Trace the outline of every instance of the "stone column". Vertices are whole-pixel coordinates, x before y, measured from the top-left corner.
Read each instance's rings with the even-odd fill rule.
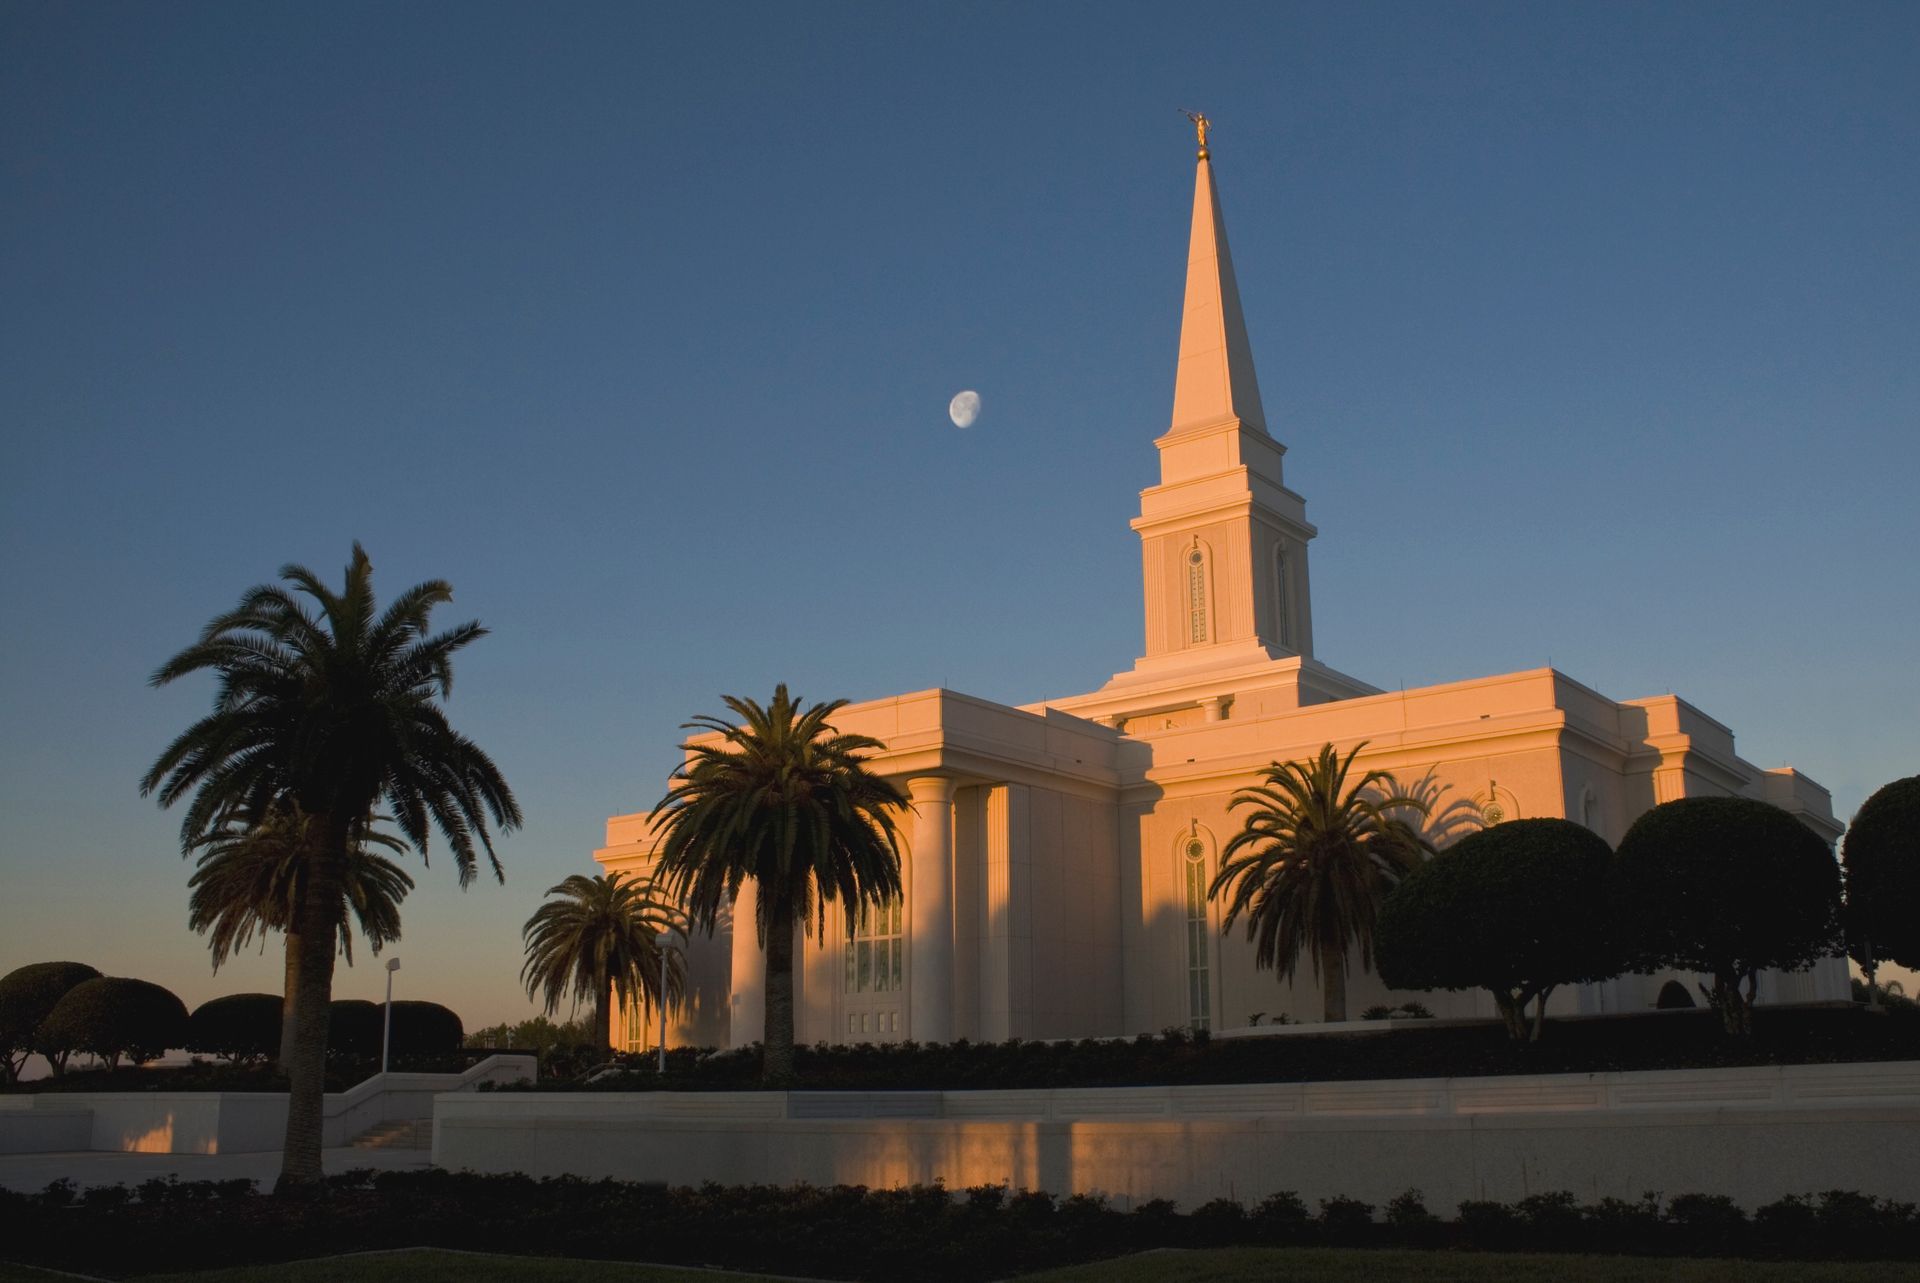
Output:
[[[909,780],[909,793],[917,814],[911,843],[909,967],[910,1037],[921,1042],[949,1042],[953,1036],[953,958],[954,952],[952,826],[953,781],[944,777],[924,776]]]
[[[765,953],[759,941],[757,922],[757,882],[746,879],[732,908],[733,929],[731,958],[729,1047],[738,1048],[763,1038],[765,1019]]]

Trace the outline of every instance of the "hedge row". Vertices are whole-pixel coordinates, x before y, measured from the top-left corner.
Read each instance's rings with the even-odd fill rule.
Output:
[[[796,1074],[806,1090],[968,1090],[1459,1077],[1525,1073],[1567,1073],[1920,1059],[1920,1013],[1831,1009],[1761,1009],[1752,1039],[1725,1039],[1712,1012],[1700,1010],[1583,1021],[1550,1022],[1551,1035],[1540,1044],[1512,1043],[1496,1025],[1438,1026],[1426,1021],[1395,1021],[1379,1033],[1286,1035],[1223,1039],[1178,1029],[1125,1041],[814,1045],[796,1049]],[[686,1048],[670,1049],[666,1075],[656,1074],[652,1054],[618,1058],[619,1071],[581,1080],[548,1080],[499,1090],[557,1091],[756,1090],[760,1087],[757,1048],[723,1052]]]
[[[1913,1207],[1847,1191],[1789,1196],[1748,1215],[1724,1196],[1696,1195],[1581,1204],[1568,1192],[1535,1195],[1513,1204],[1471,1201],[1442,1221],[1412,1189],[1380,1208],[1348,1197],[1323,1200],[1314,1208],[1287,1191],[1250,1206],[1219,1199],[1185,1213],[1162,1199],[1122,1213],[1095,1195],[1063,1198],[991,1185],[953,1193],[938,1185],[879,1191],[862,1187],[670,1187],[634,1183],[424,1172],[343,1173],[317,1201],[288,1201],[250,1194],[247,1182],[149,1183],[80,1193],[63,1181],[37,1196],[0,1195],[0,1235],[15,1260],[69,1270],[113,1274],[216,1268],[359,1250],[423,1246],[611,1260],[648,1260],[836,1278],[987,1279],[1163,1247],[1310,1244],[1786,1258],[1920,1259],[1920,1222]]]

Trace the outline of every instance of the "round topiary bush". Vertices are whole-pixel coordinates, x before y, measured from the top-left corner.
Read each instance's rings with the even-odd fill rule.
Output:
[[[17,1081],[27,1058],[36,1050],[34,1034],[62,997],[74,987],[101,974],[94,967],[75,962],[46,962],[22,966],[0,978],[0,1058],[9,1081]],[[56,1060],[49,1058],[54,1074],[64,1072],[66,1057],[64,1053]]]
[[[1813,831],[1777,806],[1746,798],[1698,797],[1666,802],[1644,813],[1624,836],[1614,862],[1609,903],[1620,930],[1628,968],[1647,972],[1670,968],[1712,975],[1709,999],[1730,1033],[1749,1033],[1757,971],[1769,968],[1800,969],[1837,950],[1840,877],[1834,855]]]
[[[1920,775],[1889,782],[1868,798],[1854,817],[1843,843],[1846,895],[1844,918],[1849,951],[1870,975],[1880,963],[1890,962],[1909,967],[1920,967]]]
[[[195,1009],[189,1017],[186,1047],[190,1051],[221,1056],[237,1063],[271,1057],[277,1054],[280,1041],[283,1001],[279,994],[245,993],[215,998]]]
[[[442,1005],[423,1001],[395,1001],[392,1013],[392,1054],[432,1054],[459,1050],[464,1042],[464,1028],[458,1015]]]
[[[1383,980],[1394,989],[1486,989],[1492,993],[1512,1039],[1528,1039],[1527,1004],[1538,1004],[1531,1035],[1539,1037],[1547,998],[1556,986],[1600,979],[1618,973],[1619,961],[1604,907],[1612,853],[1606,842],[1587,828],[1563,819],[1516,819],[1472,834],[1409,873],[1383,903],[1376,927],[1376,965]]]
[[[36,1043],[45,1054],[83,1052],[105,1058],[110,1068],[117,1068],[122,1056],[139,1065],[185,1045],[189,1014],[180,999],[164,987],[137,979],[101,976],[76,985],[62,997],[36,1031]]]
[[[376,1057],[380,1054],[382,1034],[382,1013],[380,1004],[357,998],[332,1001],[329,1016],[328,1051],[330,1055],[352,1058]]]

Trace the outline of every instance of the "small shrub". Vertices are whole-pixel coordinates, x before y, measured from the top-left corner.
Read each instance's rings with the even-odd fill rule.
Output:
[[[1818,1212],[1811,1198],[1804,1195],[1788,1195],[1775,1202],[1761,1206],[1754,1213],[1754,1224],[1770,1240],[1780,1243],[1792,1243],[1805,1240],[1815,1233],[1818,1223]]]
[[[1285,1242],[1300,1238],[1312,1221],[1311,1213],[1295,1191],[1283,1190],[1269,1195],[1253,1210],[1252,1221],[1262,1237],[1269,1240]]]
[[[1197,1241],[1204,1245],[1216,1246],[1239,1242],[1244,1239],[1247,1220],[1247,1210],[1237,1201],[1226,1198],[1216,1198],[1195,1209],[1187,1219]]]
[[[1578,1231],[1583,1218],[1573,1193],[1566,1191],[1553,1191],[1528,1196],[1515,1203],[1514,1209],[1520,1219],[1538,1237],[1549,1241],[1562,1238]]]
[[[1476,1246],[1491,1247],[1509,1243],[1516,1235],[1522,1223],[1518,1213],[1509,1205],[1494,1200],[1467,1200],[1458,1205],[1457,1222],[1461,1232],[1468,1242]]]
[[[1389,1019],[1395,1013],[1395,1007],[1383,1004],[1377,1004],[1368,1007],[1361,1013],[1361,1019],[1367,1021],[1381,1021]]]
[[[1583,1209],[1584,1218],[1607,1240],[1616,1241],[1644,1234],[1661,1223],[1662,1213],[1658,1194],[1649,1192],[1636,1202],[1607,1197]]]
[[[1373,1204],[1342,1196],[1335,1196],[1320,1201],[1320,1223],[1330,1236],[1345,1238],[1363,1234],[1372,1227],[1375,1208]]]
[[[1008,1191],[1005,1185],[982,1185],[967,1188],[964,1192],[964,1206],[970,1211],[978,1213],[992,1213],[1000,1211],[1005,1205]]]
[[[37,1200],[43,1205],[50,1208],[63,1208],[71,1205],[75,1200],[77,1191],[75,1184],[71,1179],[61,1178],[47,1184],[37,1196]]]
[[[82,1207],[101,1209],[123,1207],[132,1199],[132,1192],[123,1183],[106,1186],[93,1186],[81,1193],[79,1200]]]
[[[1410,1188],[1388,1202],[1385,1214],[1386,1224],[1402,1228],[1407,1228],[1436,1224],[1438,1219],[1425,1206],[1423,1192],[1417,1188]]]
[[[1699,1234],[1729,1238],[1748,1225],[1748,1219],[1744,1211],[1729,1197],[1722,1195],[1685,1194],[1675,1196],[1668,1205],[1665,1217],[1672,1223]]]

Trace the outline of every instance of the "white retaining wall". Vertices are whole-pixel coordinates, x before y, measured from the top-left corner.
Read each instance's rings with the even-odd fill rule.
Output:
[[[287,1097],[283,1092],[118,1092],[114,1093],[41,1093],[0,1095],[0,1154],[86,1151],[205,1154],[279,1151],[285,1137]],[[323,1147],[341,1147],[383,1121],[430,1118],[438,1093],[472,1091],[482,1082],[515,1082],[533,1079],[538,1068],[534,1056],[494,1055],[460,1074],[391,1073],[373,1076],[345,1092],[326,1095],[322,1129]]]
[[[1727,1194],[1749,1208],[1790,1193],[1840,1188],[1920,1202],[1920,1061],[1899,1063],[1330,1083],[1021,1091],[862,1093],[511,1093],[438,1097],[433,1161],[448,1168],[670,1182],[861,1184],[878,1187],[942,1181],[952,1190],[983,1184],[1107,1195],[1123,1208],[1152,1197],[1170,1198],[1189,1208],[1219,1196],[1251,1203],[1284,1188],[1312,1201],[1341,1193],[1379,1204],[1413,1186],[1441,1213],[1470,1198],[1512,1199],[1563,1188],[1588,1201],[1607,1196],[1635,1200],[1648,1190]]]

